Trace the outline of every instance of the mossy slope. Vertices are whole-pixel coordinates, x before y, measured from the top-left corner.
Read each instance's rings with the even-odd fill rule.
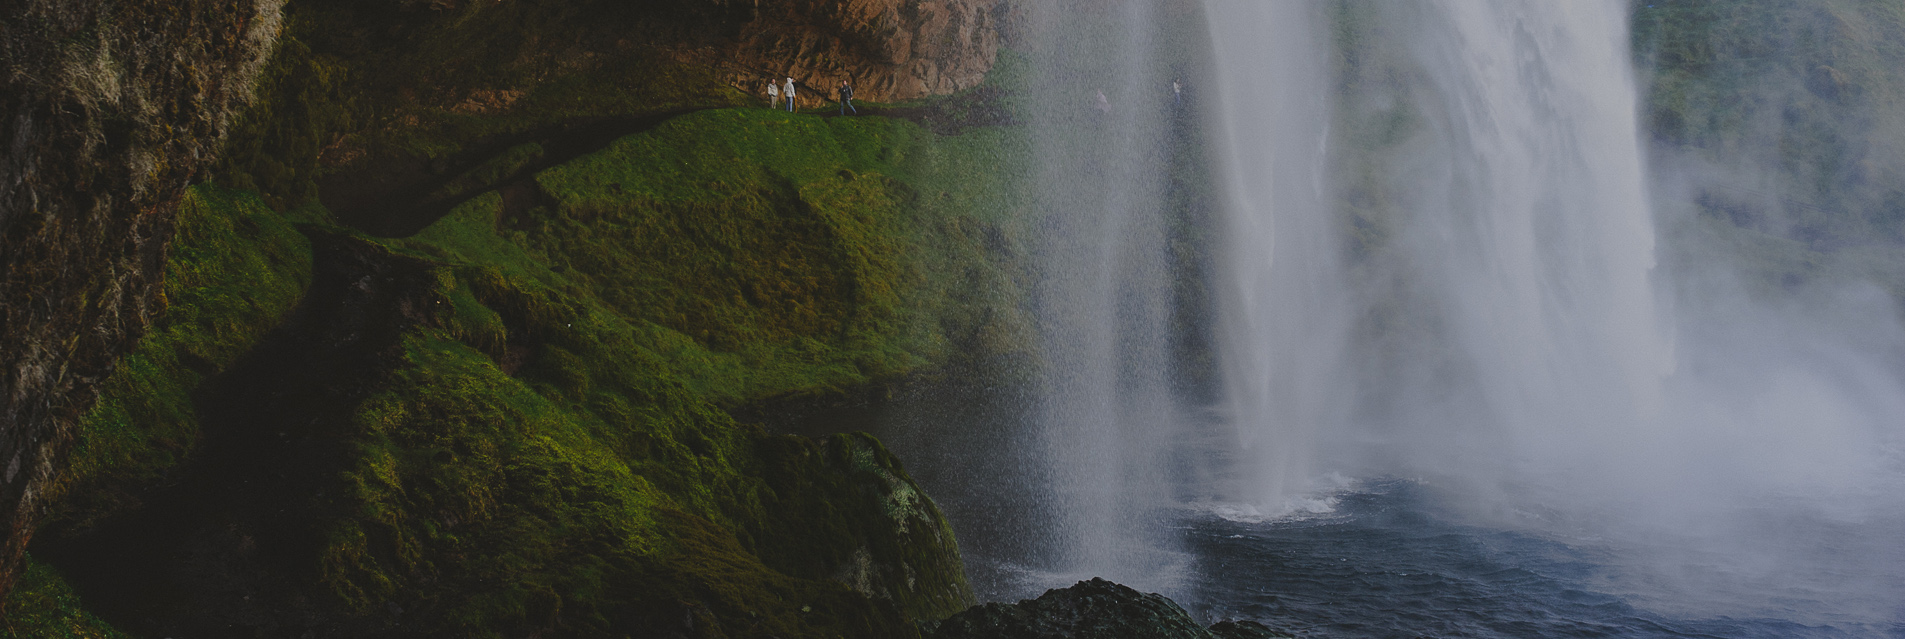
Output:
[[[721,407],[789,393],[826,393],[975,354],[1021,348],[1022,323],[1011,306],[1019,261],[1012,241],[1016,134],[988,128],[945,139],[904,121],[803,117],[758,109],[690,114],[538,175],[529,194],[481,194],[411,239],[370,240],[324,223],[323,211],[300,211],[303,235],[249,194],[201,187],[206,233],[184,233],[175,252],[182,298],[216,300],[214,313],[181,304],[177,331],[153,335],[154,366],[130,366],[94,419],[90,480],[113,489],[77,491],[67,529],[47,549],[115,619],[135,619],[140,631],[203,631],[236,620],[265,634],[315,628],[320,636],[569,634],[595,636],[671,627],[689,636],[912,636],[909,619],[944,617],[970,600],[949,526],[889,453],[863,434],[810,441],[736,423]],[[298,295],[281,291],[259,303],[216,286],[260,273],[303,297],[289,322],[278,322]],[[98,584],[130,564],[142,575],[114,588]],[[234,602],[217,594],[236,587],[253,598]]]
[[[144,635],[483,636],[903,637],[918,634],[909,620],[945,617],[970,602],[951,528],[891,454],[869,436],[783,437],[734,420],[725,409],[773,397],[828,394],[968,358],[1007,354],[1026,347],[1018,293],[1025,142],[1017,130],[969,125],[954,137],[888,118],[828,118],[731,107],[743,98],[702,69],[675,63],[639,36],[695,17],[680,7],[654,15],[609,2],[471,3],[435,10],[385,1],[294,5],[255,109],[236,125],[215,186],[195,188],[170,262],[172,313],[122,366],[88,423],[60,512],[36,552],[61,569],[104,617]],[[56,574],[33,592],[67,597]]]
[[[201,383],[225,370],[289,312],[311,281],[311,252],[308,240],[254,195],[203,186],[188,191],[181,205],[161,298],[167,309],[103,384],[102,398],[84,418],[66,469],[54,490],[69,497],[59,502],[46,525],[56,529],[88,526],[99,516],[138,503],[137,490],[163,480],[166,472],[189,458],[201,431],[191,394]]]
[[[815,442],[740,428],[714,406],[794,392],[827,392],[947,360],[949,344],[1016,330],[961,304],[997,309],[1011,279],[995,245],[1012,183],[973,169],[985,153],[1010,157],[1012,136],[996,130],[945,141],[907,123],[877,119],[829,120],[764,111],[710,111],[687,116],[536,177],[534,199],[512,207],[502,194],[479,196],[411,239],[386,241],[394,250],[438,260],[453,274],[442,296],[442,336],[406,345],[406,367],[425,377],[455,370],[457,382],[412,388],[405,382],[367,402],[364,423],[398,423],[368,431],[420,434],[440,425],[483,421],[459,416],[500,397],[496,410],[524,415],[506,422],[563,424],[566,432],[496,458],[526,460],[594,445],[602,450],[548,468],[588,468],[574,477],[619,488],[595,491],[616,515],[584,530],[618,522],[632,548],[601,548],[587,557],[648,557],[708,548],[661,543],[691,534],[678,528],[730,530],[735,542],[784,575],[841,582],[891,601],[908,617],[931,617],[953,612],[968,599],[946,522],[877,443],[860,435]],[[393,496],[405,455],[390,453],[355,474],[369,513],[408,512],[369,496]],[[476,512],[477,504],[550,503],[552,498],[504,498],[493,488],[453,490],[451,512]],[[513,438],[494,433],[397,445],[396,449],[466,450]],[[535,527],[499,529],[495,548],[540,548],[505,531],[575,529],[575,524],[541,520]],[[422,482],[443,487],[509,475],[493,469]],[[388,540],[429,538],[386,516],[378,525]],[[353,581],[381,586],[389,566],[377,566]],[[600,590],[568,583],[545,592],[585,593]],[[431,556],[437,552],[385,550],[383,556]],[[757,573],[726,588],[756,588]],[[337,557],[378,556],[352,548]],[[608,574],[633,569],[609,560]],[[551,575],[589,574],[594,571],[554,570]],[[708,573],[689,582],[720,583]],[[1015,342],[996,336],[995,350]],[[545,558],[521,564],[560,565]]]

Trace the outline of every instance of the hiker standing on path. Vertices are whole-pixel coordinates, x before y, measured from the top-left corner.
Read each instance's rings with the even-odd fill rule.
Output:
[[[1100,88],[1096,93],[1096,108],[1104,115],[1108,116],[1111,112],[1111,107],[1106,96]]]
[[[857,116],[857,108],[853,107],[851,102],[853,95],[852,89],[848,82],[843,80],[840,86],[839,91],[841,109],[840,113],[843,117],[850,108]]]
[[[790,113],[795,112],[795,101],[796,91],[794,79],[788,76],[785,81],[784,93],[787,100],[787,109]]]
[[[1178,79],[1174,78],[1171,86],[1173,91],[1174,101],[1174,107],[1181,107],[1181,86]]]
[[[767,80],[767,86],[766,90],[770,100],[770,109],[777,109],[779,106],[779,92],[777,84],[771,78]]]

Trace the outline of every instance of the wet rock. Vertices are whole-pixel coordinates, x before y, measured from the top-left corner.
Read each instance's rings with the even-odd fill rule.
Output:
[[[1014,604],[990,603],[968,609],[930,628],[924,635],[930,639],[1264,639],[1282,636],[1253,621],[1226,621],[1207,629],[1198,625],[1181,607],[1159,594],[1145,593],[1096,577],[1064,589],[1050,590],[1035,600],[1024,600]]]

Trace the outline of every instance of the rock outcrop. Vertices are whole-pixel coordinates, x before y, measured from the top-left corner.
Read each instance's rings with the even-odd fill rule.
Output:
[[[0,5],[0,150],[0,355],[0,509],[6,528],[0,542],[0,593],[12,584],[47,488],[72,437],[73,423],[94,401],[96,386],[164,304],[156,287],[174,212],[184,189],[212,156],[233,113],[250,101],[251,85],[279,32],[282,0],[12,0]]]
[[[971,602],[950,526],[892,456],[869,437],[792,438],[734,421],[721,406],[782,394],[824,392],[956,358],[956,340],[1004,322],[1018,257],[997,221],[1021,175],[997,161],[1023,144],[1004,133],[942,149],[935,133],[897,119],[824,120],[755,108],[721,76],[745,48],[787,46],[812,69],[854,69],[862,97],[894,99],[969,86],[990,66],[997,39],[979,3],[751,6],[706,0],[364,1],[244,4],[100,2],[59,10],[0,0],[8,67],[0,216],[5,228],[0,345],[8,353],[3,456],[15,564],[36,524],[33,560],[67,575],[104,619],[140,635],[384,636],[613,635],[904,637]],[[345,206],[357,190],[376,196],[384,208]]]
[[[1015,604],[987,603],[954,615],[930,630],[928,639],[1272,639],[1286,636],[1253,621],[1224,621],[1207,628],[1201,627],[1180,606],[1159,594],[1142,592],[1097,577],[1064,589],[1054,589],[1033,600],[1024,600]]]
[[[731,83],[753,94],[764,94],[764,79],[792,77],[802,85],[803,100],[829,100],[842,80],[851,82],[858,98],[887,103],[949,93],[977,85],[991,68],[1000,47],[1005,5],[998,0],[796,0],[762,3],[737,13],[730,40],[695,52],[692,56],[725,70]]]

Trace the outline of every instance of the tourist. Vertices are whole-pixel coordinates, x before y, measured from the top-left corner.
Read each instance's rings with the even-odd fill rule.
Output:
[[[796,94],[795,81],[790,77],[786,77],[783,93],[787,101],[787,108],[788,112],[795,112],[795,98]]]
[[[850,108],[857,116],[857,109],[851,103],[853,92],[849,83],[843,80],[840,86],[839,91],[841,109],[840,113],[843,117]]]
[[[1181,107],[1181,85],[1178,79],[1174,78],[1171,86],[1173,91],[1174,100],[1173,107]]]
[[[1111,107],[1106,96],[1101,89],[1096,91],[1096,108],[1104,115],[1108,116],[1111,112]]]
[[[770,109],[778,109],[779,92],[777,84],[770,77],[767,81],[766,90],[770,100]]]

